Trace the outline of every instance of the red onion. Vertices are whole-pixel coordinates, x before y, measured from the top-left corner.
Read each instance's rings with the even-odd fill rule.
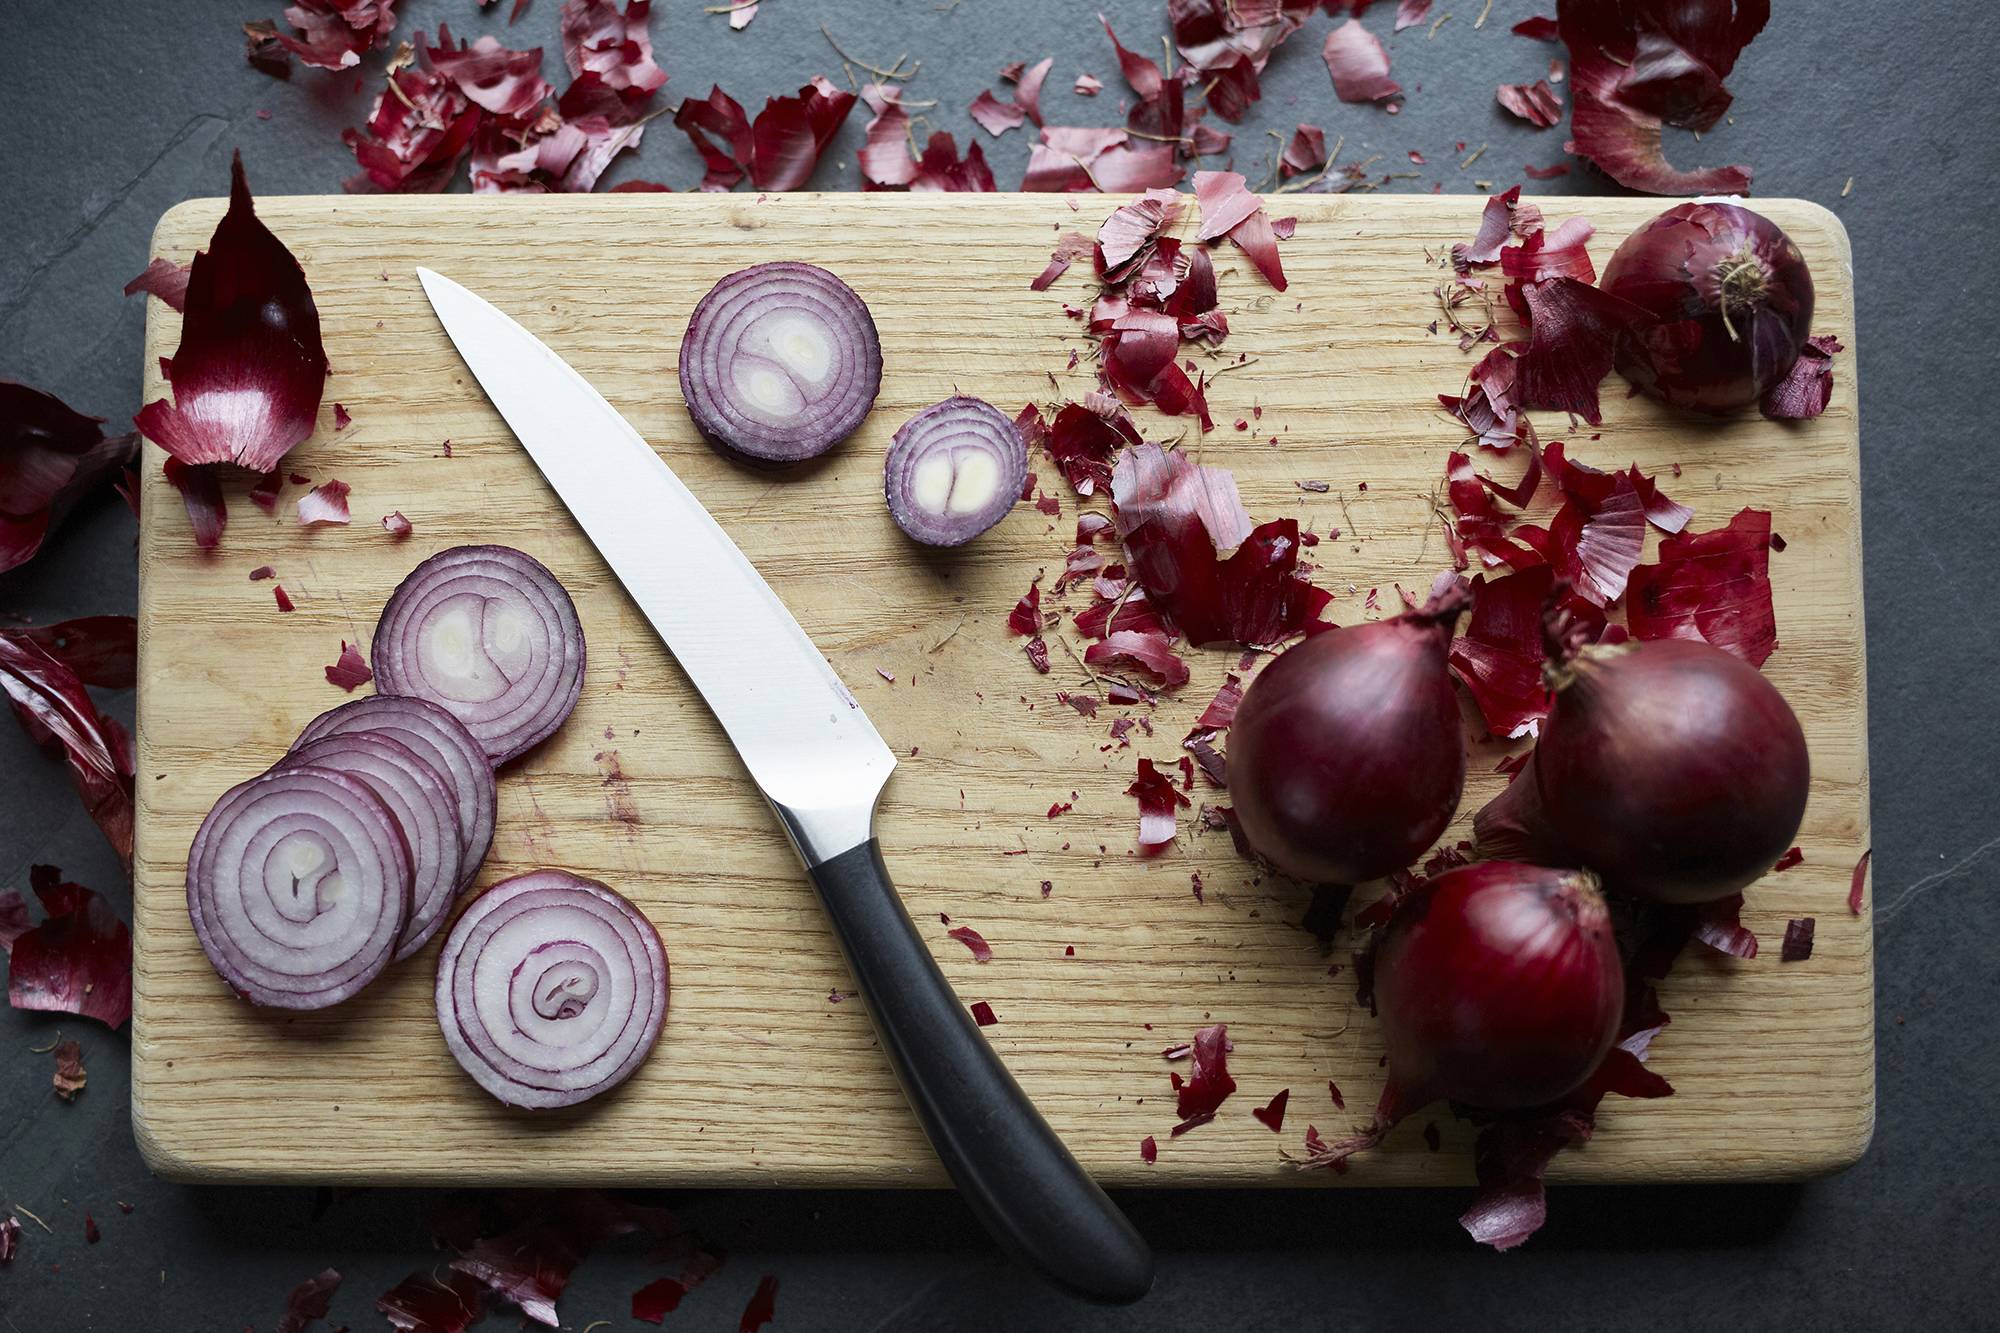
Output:
[[[1253,847],[1287,873],[1303,879],[1350,883],[1376,878],[1408,865],[1443,832],[1457,808],[1467,767],[1459,711],[1446,660],[1452,629],[1470,599],[1461,585],[1440,579],[1441,587],[1422,608],[1389,620],[1322,632],[1285,651],[1251,682],[1235,715],[1228,742],[1230,790],[1241,827]]]
[[[678,361],[680,387],[691,417],[705,438],[724,451],[756,464],[783,465],[817,457],[847,437],[867,415],[879,390],[883,359],[875,325],[863,299],[836,276],[811,264],[782,262],[757,265],[722,278],[698,303],[685,330]]]
[[[573,603],[559,582],[538,560],[510,547],[489,545],[450,548],[424,561],[403,580],[384,607],[371,649],[378,690],[427,699],[450,711],[478,741],[495,766],[520,755],[558,729],[581,692],[585,658],[584,639]]]
[[[350,997],[381,972],[391,959],[410,911],[412,867],[402,834],[385,803],[358,780],[325,768],[290,764],[231,788],[208,814],[190,848],[187,877],[188,908],[196,935],[214,968],[230,986],[255,1004],[298,1009],[323,1008]]]
[[[290,766],[308,766],[335,771],[357,780],[377,796],[388,809],[404,839],[412,867],[412,906],[393,957],[396,962],[416,952],[439,928],[459,886],[460,840],[455,798],[442,777],[411,748],[387,736],[363,731],[327,736],[299,745],[281,763]]]
[[[1529,767],[1475,818],[1476,837],[1487,855],[1519,855],[1592,869],[1610,891],[1666,902],[1708,902],[1739,892],[1762,876],[1791,847],[1800,826],[1809,788],[1809,762],[1803,730],[1785,699],[1759,671],[1734,655],[1703,642],[1677,639],[1583,647],[1571,661],[1551,665],[1547,672],[1554,699]]]
[[[1561,871],[1502,861],[1486,861],[1460,867],[1424,884],[1397,907],[1374,958],[1374,994],[1386,1040],[1390,1076],[1376,1118],[1385,1125],[1440,1097],[1491,1112],[1542,1106],[1574,1090],[1595,1070],[1613,1044],[1623,1005],[1623,971],[1605,903],[1589,872]]]
[[[1027,474],[1027,451],[1019,431],[1006,415],[980,399],[957,395],[918,412],[896,432],[885,459],[885,494],[892,519],[914,540],[932,546],[957,546],[969,541],[1002,520],[1020,497]]]
[[[492,766],[478,742],[447,710],[426,700],[375,694],[346,703],[311,720],[292,746],[294,751],[323,737],[359,733],[386,737],[410,749],[448,784],[460,844],[455,888],[464,889],[475,876],[491,844],[495,825],[497,794]]]
[[[1754,404],[1789,372],[1808,336],[1815,290],[1803,256],[1785,233],[1763,216],[1736,205],[1716,202],[1678,204],[1635,231],[1616,251],[1604,272],[1601,288],[1646,312],[1651,317],[1619,337],[1616,366],[1633,385],[1671,405],[1720,415]]]
[[[502,881],[475,900],[452,927],[439,959],[435,996],[439,1022],[451,1054],[480,1085],[506,1105],[543,1109],[577,1104],[620,1083],[642,1063],[659,1035],[668,1006],[668,962],[656,930],[632,903],[602,884],[557,870],[539,870]]]

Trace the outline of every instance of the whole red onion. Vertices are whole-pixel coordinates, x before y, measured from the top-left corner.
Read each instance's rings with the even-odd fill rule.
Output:
[[[1605,270],[1599,287],[1645,311],[1651,319],[1637,323],[1619,338],[1616,367],[1635,387],[1673,406],[1721,415],[1754,404],[1789,372],[1807,338],[1814,309],[1814,287],[1805,260],[1791,238],[1764,216],[1734,204],[1697,202],[1676,205],[1632,233],[1616,251]]]
[[[1474,819],[1479,846],[1488,855],[1522,856],[1594,870],[1610,891],[1666,902],[1707,902],[1739,892],[1765,874],[1796,838],[1808,795],[1809,761],[1801,725],[1783,697],[1759,671],[1731,653],[1696,640],[1664,640],[1587,647],[1547,671],[1554,699],[1529,767]]]
[[[1399,905],[1374,956],[1374,993],[1386,1040],[1390,1077],[1376,1119],[1385,1125],[1440,1097],[1493,1112],[1545,1105],[1575,1089],[1598,1067],[1614,1041],[1623,1003],[1624,976],[1606,906],[1591,873],[1548,869],[1505,861],[1485,861],[1455,869],[1425,884]]]
[[[1253,848],[1288,874],[1309,880],[1351,883],[1384,876],[1411,863],[1441,835],[1457,808],[1467,767],[1460,716],[1446,661],[1454,625],[1469,599],[1461,584],[1443,585],[1422,608],[1388,620],[1322,632],[1288,649],[1254,678],[1235,715],[1228,741],[1230,791],[1241,828]]]

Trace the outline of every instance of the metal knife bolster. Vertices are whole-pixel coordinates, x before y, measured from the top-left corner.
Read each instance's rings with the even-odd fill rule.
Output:
[[[787,774],[778,793],[760,784],[759,790],[776,815],[799,858],[811,870],[871,840],[876,803],[894,764],[889,764]]]

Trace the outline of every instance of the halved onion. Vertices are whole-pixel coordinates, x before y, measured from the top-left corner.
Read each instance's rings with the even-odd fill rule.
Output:
[[[396,821],[410,855],[412,869],[411,908],[393,957],[396,962],[416,952],[441,926],[459,885],[460,843],[456,802],[444,779],[411,747],[380,733],[352,732],[325,736],[297,747],[280,763],[287,766],[302,765],[334,770],[359,781],[380,798]]]
[[[768,465],[794,464],[824,453],[852,433],[871,409],[880,387],[882,356],[876,328],[865,302],[838,277],[816,266],[791,261],[756,265],[722,278],[698,303],[687,325],[677,362],[681,391],[695,425],[712,444],[747,461]]]
[[[428,700],[375,694],[343,704],[311,720],[293,744],[293,752],[324,737],[357,733],[382,735],[409,748],[447,781],[455,811],[460,846],[455,888],[462,889],[472,881],[490,847],[495,828],[497,793],[492,765],[479,743],[450,712]]]
[[[323,1008],[351,997],[390,962],[411,907],[412,865],[402,834],[383,800],[356,778],[313,765],[286,765],[231,788],[208,814],[190,848],[187,879],[188,910],[198,939],[218,975],[252,1003],[291,1009]]]
[[[957,546],[973,539],[1000,521],[1019,499],[1027,475],[1027,447],[1012,420],[990,404],[970,396],[955,396],[921,410],[897,431],[885,458],[885,494],[892,519],[914,540],[933,546]]]
[[[439,959],[434,1000],[447,1047],[470,1076],[504,1104],[531,1109],[557,1108],[582,1102],[624,1081],[646,1057],[658,1037],[668,1006],[668,960],[655,928],[628,900],[600,883],[556,870],[538,870],[497,883],[472,903],[452,927]]]
[[[423,698],[442,706],[461,722],[496,766],[520,755],[555,731],[572,710],[581,690],[585,659],[584,638],[573,603],[556,578],[535,558],[507,546],[484,545],[449,548],[420,563],[393,592],[378,622],[372,648],[372,664],[381,693]]]

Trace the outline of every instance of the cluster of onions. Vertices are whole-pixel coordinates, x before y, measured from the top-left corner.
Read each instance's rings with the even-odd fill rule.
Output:
[[[1789,374],[1809,336],[1815,292],[1806,262],[1794,242],[1771,220],[1738,205],[1720,202],[1691,202],[1672,207],[1632,233],[1612,256],[1599,286],[1629,304],[1640,314],[1619,338],[1615,364],[1636,387],[1672,406],[1712,414],[1727,414],[1757,403]]]
[[[819,458],[853,433],[868,415],[880,391],[883,361],[878,331],[865,301],[840,278],[824,269],[798,262],[772,262],[740,270],[721,279],[697,302],[682,340],[677,368],[684,402],[699,433],[725,455],[759,467],[784,467]],[[884,458],[884,493],[891,519],[914,541],[936,547],[961,546],[997,524],[1020,499],[1028,476],[1026,443],[1011,419],[981,399],[958,394],[919,411],[898,429]]]
[[[1578,647],[1566,622],[1552,611],[1545,674],[1554,702],[1530,764],[1475,820],[1480,853],[1489,859],[1418,882],[1395,905],[1375,952],[1374,993],[1387,1040],[1390,1080],[1376,1119],[1377,1131],[1439,1097],[1494,1113],[1546,1106],[1582,1086],[1606,1055],[1619,1021],[1626,986],[1603,892],[1680,905],[1736,894],[1771,868],[1796,836],[1807,797],[1808,761],[1802,728],[1779,692],[1748,662],[1703,642],[1672,640]],[[1444,575],[1426,605],[1390,620],[1320,633],[1287,650],[1251,682],[1234,717],[1229,744],[1229,785],[1241,830],[1253,848],[1283,871],[1307,880],[1354,883],[1409,866],[1448,827],[1461,795],[1467,757],[1445,653],[1465,595],[1454,576]]]

